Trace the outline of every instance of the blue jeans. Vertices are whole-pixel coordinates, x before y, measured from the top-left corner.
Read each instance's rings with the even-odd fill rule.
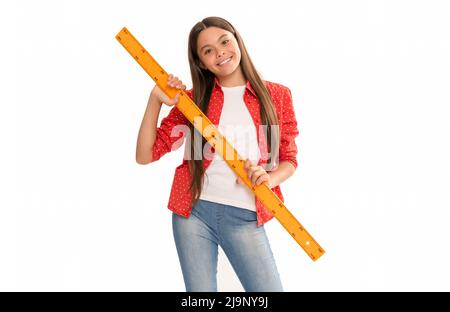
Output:
[[[192,213],[188,218],[172,213],[172,221],[174,238],[187,291],[217,291],[217,280],[218,246],[220,245],[229,260],[241,283],[245,290],[250,292],[283,291],[282,285],[265,230],[263,226],[257,227],[256,212],[250,210],[203,200],[199,200],[193,208]]]

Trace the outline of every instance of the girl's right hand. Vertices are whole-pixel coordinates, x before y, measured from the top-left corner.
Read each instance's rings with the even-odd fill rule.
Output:
[[[172,106],[178,103],[179,97],[179,93],[177,93],[175,97],[171,99],[156,85],[155,86],[151,92],[151,96],[153,96],[157,98],[160,103],[164,103],[169,106]],[[179,89],[185,90],[186,86],[177,78],[179,77],[174,77],[171,73],[167,82],[167,85],[174,88]]]

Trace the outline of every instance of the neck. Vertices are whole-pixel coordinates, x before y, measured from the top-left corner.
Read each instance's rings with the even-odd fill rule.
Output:
[[[217,77],[217,78],[221,86],[228,87],[232,87],[244,85],[246,84],[246,79],[245,79],[241,69],[241,66],[238,66],[234,72],[227,76],[219,77]]]

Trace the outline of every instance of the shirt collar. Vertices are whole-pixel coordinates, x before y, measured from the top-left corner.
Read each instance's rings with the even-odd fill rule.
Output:
[[[248,79],[246,83],[246,89],[256,97],[257,96],[250,83]],[[214,80],[214,87],[221,88],[221,87],[218,81],[217,77],[215,77]]]

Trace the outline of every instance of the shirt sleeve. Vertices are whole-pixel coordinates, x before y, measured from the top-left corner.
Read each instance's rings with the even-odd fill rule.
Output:
[[[297,158],[297,153],[298,151],[295,139],[298,136],[299,132],[292,99],[292,95],[290,89],[286,87],[286,92],[285,90],[282,103],[282,117],[280,133],[280,142],[279,161],[288,161],[292,163],[296,169],[298,165]]]
[[[161,124],[156,130],[156,138],[152,150],[152,161],[159,160],[162,156],[171,151],[177,150],[184,142],[185,136],[188,129],[189,120],[185,117],[177,107],[178,106],[173,106],[168,115],[161,120]],[[191,91],[184,91],[189,95],[192,99],[192,95]]]

